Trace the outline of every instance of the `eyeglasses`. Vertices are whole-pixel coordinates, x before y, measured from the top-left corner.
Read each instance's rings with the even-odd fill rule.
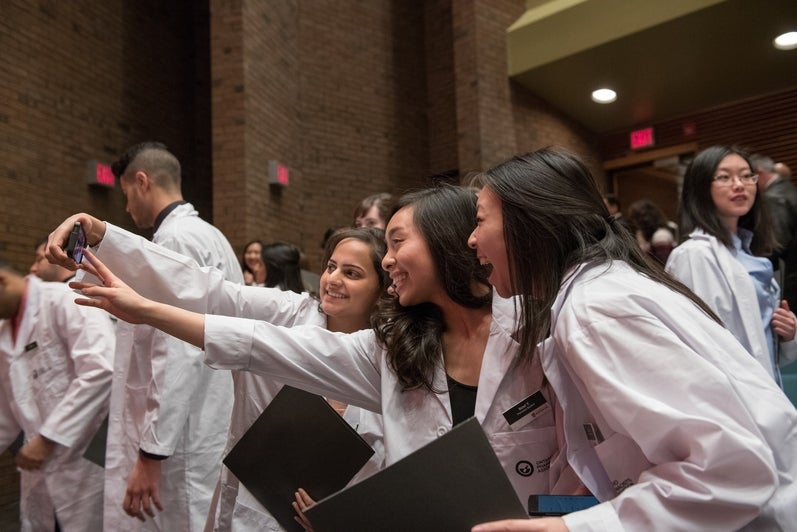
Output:
[[[746,173],[744,174],[738,174],[734,176],[726,174],[720,174],[713,177],[713,181],[719,186],[731,186],[737,178],[741,183],[741,184],[747,186],[756,184],[760,177],[754,173]]]

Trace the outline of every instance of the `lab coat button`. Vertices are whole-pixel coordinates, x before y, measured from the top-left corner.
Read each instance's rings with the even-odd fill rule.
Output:
[[[438,436],[440,436],[444,435],[447,431],[446,427],[440,426],[437,431]]]

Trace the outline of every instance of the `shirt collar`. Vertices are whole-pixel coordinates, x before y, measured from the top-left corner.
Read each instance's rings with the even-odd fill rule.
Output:
[[[752,231],[741,227],[737,229],[737,235],[731,234],[733,245],[738,250],[742,250],[750,254],[750,245],[752,241],[753,235]]]
[[[153,232],[157,232],[157,231],[164,220],[169,214],[179,206],[188,203],[184,200],[179,200],[170,204],[163,209],[156,217],[154,225]]]

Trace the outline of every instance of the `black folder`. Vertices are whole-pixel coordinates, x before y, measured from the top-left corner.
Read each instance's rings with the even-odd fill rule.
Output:
[[[527,519],[528,515],[512,486],[477,420],[471,417],[446,434],[378,473],[323,500],[308,509],[306,513],[316,532],[363,531],[377,530],[381,532],[431,531],[469,531],[475,524],[502,519]]]
[[[294,512],[291,506],[298,488],[303,488],[314,498],[318,500],[342,489],[369,460],[375,452],[350,425],[320,396],[287,385],[282,388],[255,422],[225,457],[224,463],[237,478],[287,531],[304,531],[294,520]]]
[[[83,454],[83,458],[84,458],[104,468],[106,455],[107,437],[109,419],[107,415],[94,434]]]

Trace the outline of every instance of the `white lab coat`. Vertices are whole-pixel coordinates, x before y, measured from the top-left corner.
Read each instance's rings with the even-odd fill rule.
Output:
[[[308,324],[326,327],[326,316],[318,310],[318,301],[306,294],[298,294],[273,288],[252,287],[226,281],[218,270],[200,267],[192,260],[155,246],[142,238],[107,223],[106,235],[96,253],[117,276],[126,281],[131,287],[163,302],[203,312],[212,308],[213,312],[260,319],[289,327]],[[206,530],[237,531],[262,530],[283,530],[277,522],[223,465],[222,470],[206,525]],[[283,386],[272,379],[246,371],[233,371],[235,398],[225,454],[233,447]],[[353,481],[358,481],[378,470],[383,462],[381,416],[355,407],[348,407],[344,417],[375,450],[375,454]],[[140,276],[141,271],[158,273]]]
[[[777,369],[772,365],[754,284],[743,265],[736,259],[728,248],[713,236],[699,229],[692,232],[689,239],[675,249],[668,258],[666,270],[686,285],[707,303],[740,342],[767,371],[774,378]],[[782,366],[797,358],[797,339],[780,343]],[[780,290],[774,278],[771,289],[779,298]]]
[[[229,373],[212,371],[204,365],[202,351],[150,327],[119,322],[106,463],[104,528],[116,531],[130,530],[195,531],[203,529],[221,469],[220,465],[229,427],[233,400],[232,380]],[[153,242],[163,247],[223,271],[226,278],[234,282],[242,283],[242,273],[234,252],[220,231],[201,219],[190,204],[183,204],[168,214],[154,235]],[[124,513],[122,507],[129,475],[138,457],[139,450],[170,457],[161,463],[160,499],[164,510],[142,523]],[[159,291],[168,279],[159,284],[144,266],[130,257],[122,256],[135,279]]]
[[[568,461],[602,504],[564,517],[570,532],[597,531],[797,530],[797,412],[771,378],[727,330],[706,316],[691,300],[641,275],[622,262],[579,267],[565,279],[552,309],[551,335],[542,348],[543,368],[564,408]],[[596,425],[603,438],[589,440],[584,424]]]
[[[5,449],[23,429],[27,441],[40,434],[57,443],[54,453],[40,471],[21,471],[21,531],[51,531],[55,529],[54,513],[64,532],[101,530],[103,468],[81,457],[87,445],[108,412],[115,336],[112,323],[105,311],[74,305],[75,294],[63,283],[47,283],[29,275],[26,302],[16,341],[12,339],[12,320],[0,320],[0,449]]]
[[[208,315],[205,324],[206,362],[219,369],[242,369],[270,375],[289,384],[382,414],[383,420],[385,461],[388,466],[451,430],[453,424],[444,368],[440,365],[435,374],[434,386],[446,392],[437,395],[425,390],[402,391],[372,331],[368,330],[350,334],[333,333],[317,327],[296,327],[288,329],[259,321]],[[568,492],[576,487],[578,480],[567,472],[565,458],[560,454],[555,422],[560,412],[557,402],[544,379],[538,359],[519,361],[516,356],[518,345],[511,337],[514,327],[513,302],[496,297],[493,306],[493,319],[482,365],[476,401],[475,412],[520,500],[526,502],[530,494]],[[547,400],[547,406],[535,420],[530,414],[512,428],[502,414],[540,390]]]
[[[382,415],[385,462],[388,466],[449,431],[453,424],[448,393],[435,394],[422,390],[402,392],[371,330],[350,334],[333,333],[322,328],[303,326],[288,329],[260,321],[228,317],[206,316],[206,362],[219,369],[248,370]],[[570,493],[579,486],[578,480],[567,465],[565,456],[558,452],[564,436],[555,429],[555,420],[562,417],[560,406],[544,379],[539,360],[518,362],[516,357],[518,346],[511,336],[515,327],[513,302],[495,296],[493,308],[493,319],[482,365],[475,412],[521,501],[525,504],[530,493]],[[159,277],[134,286],[145,297],[159,301],[169,297],[169,284],[179,285],[179,306],[193,311],[227,315],[278,315],[279,309],[257,309],[258,305],[269,304],[267,300],[247,295],[263,289],[251,287],[232,288],[211,270],[204,269],[206,280],[187,283],[176,281],[179,271],[196,267],[190,260],[170,256],[171,267],[164,261],[158,261]],[[158,256],[160,250],[147,248],[146,243],[107,223],[107,232],[97,254],[112,271],[122,271],[127,263],[142,264],[148,255]],[[526,416],[512,428],[502,414],[538,391],[546,397],[548,408],[532,421]],[[436,372],[435,388],[448,390],[443,365]],[[293,317],[297,310],[288,308],[287,313]]]

